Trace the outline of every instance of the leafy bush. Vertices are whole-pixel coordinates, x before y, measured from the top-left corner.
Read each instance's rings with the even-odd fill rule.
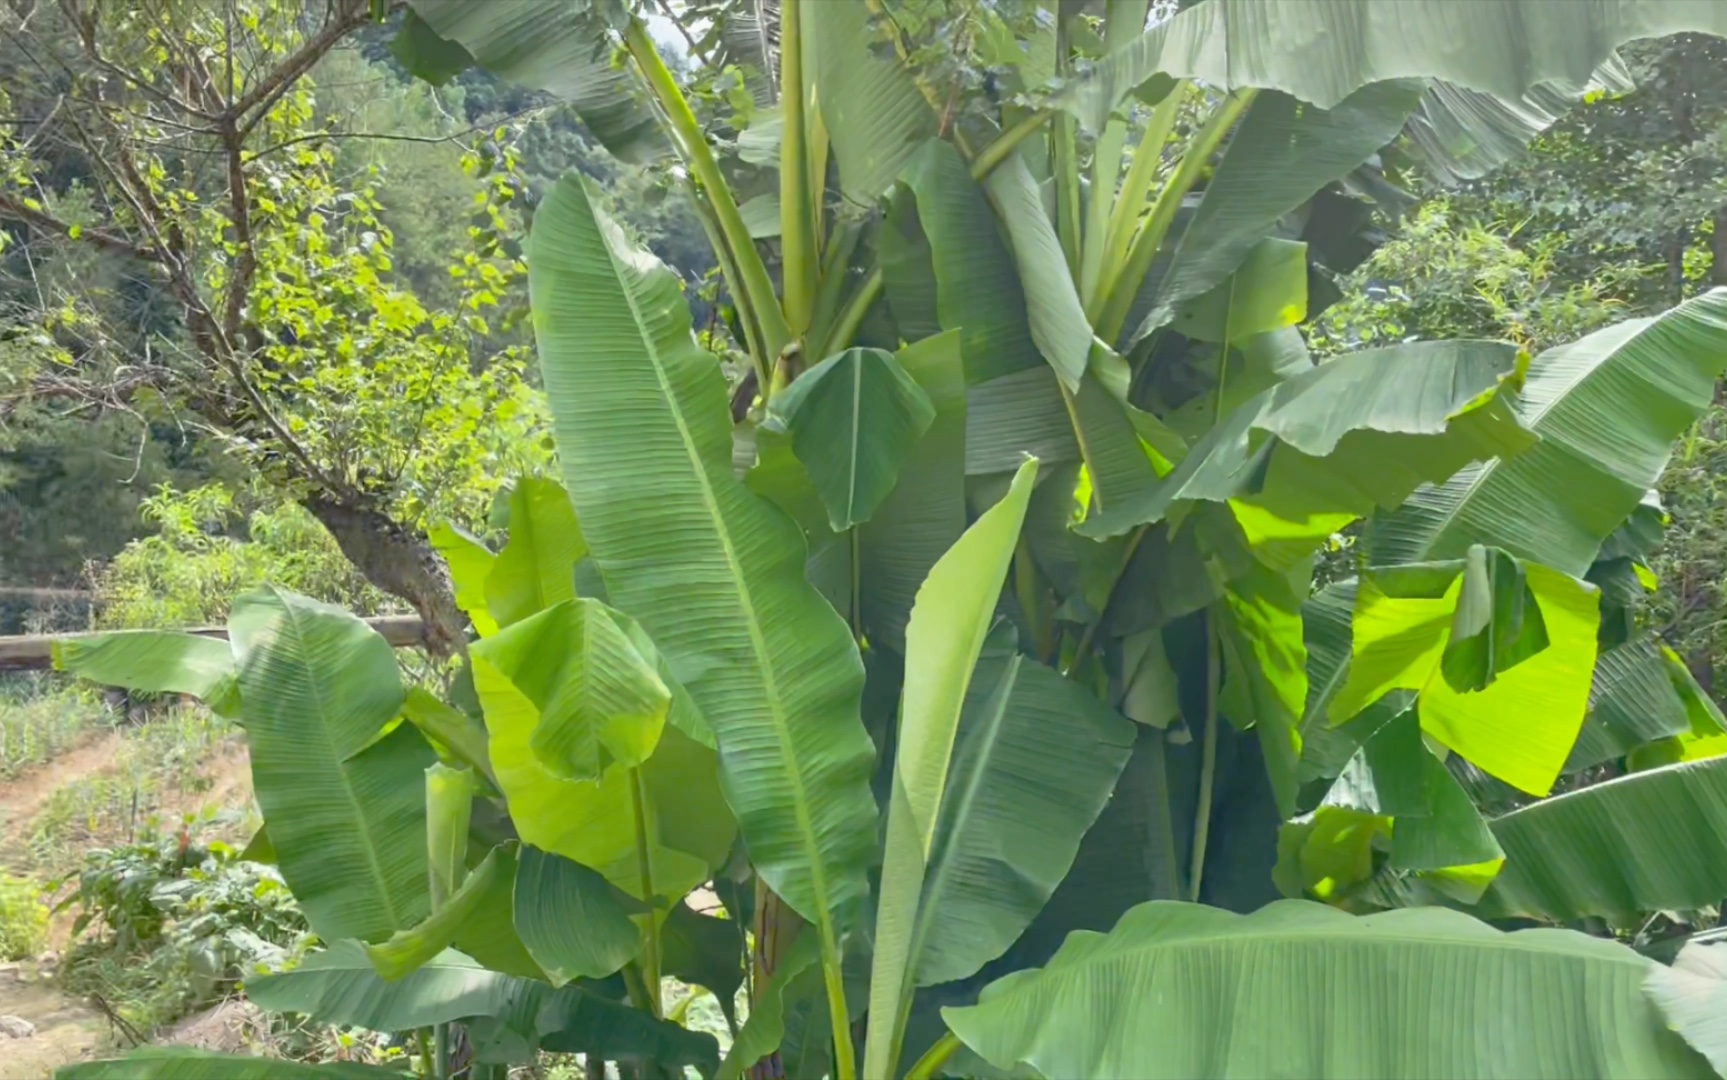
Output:
[[[28,879],[0,872],[0,960],[12,960],[34,955],[46,945],[49,912],[35,883]]]
[[[1606,266],[1582,282],[1566,282],[1554,265],[1565,236],[1517,237],[1515,228],[1495,221],[1478,221],[1443,197],[1436,197],[1404,218],[1396,236],[1377,250],[1343,285],[1345,299],[1328,309],[1308,330],[1309,341],[1321,353],[1387,345],[1409,340],[1439,340],[1458,337],[1504,338],[1534,351],[1583,336],[1625,316],[1624,305],[1613,298],[1650,272],[1643,265]]]
[[[196,845],[187,827],[175,834],[155,835],[130,846],[86,852],[84,868],[67,883],[72,888],[55,909],[77,909],[73,935],[83,938],[66,959],[66,980],[74,990],[99,994],[120,1007],[129,1020],[142,1028],[156,1027],[226,995],[245,977],[285,964],[309,943],[310,935],[296,902],[273,867],[242,859],[233,847],[219,841]]]
[[[143,519],[157,526],[157,534],[131,542],[96,579],[100,624],[113,628],[180,627],[218,623],[224,620],[233,596],[266,581],[280,582],[311,595],[365,614],[385,610],[391,602],[354,568],[325,529],[296,503],[275,502],[244,512],[231,491],[218,483],[182,492],[165,485],[140,505]]]

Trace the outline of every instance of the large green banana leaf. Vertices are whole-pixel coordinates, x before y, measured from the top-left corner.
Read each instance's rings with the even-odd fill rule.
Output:
[[[671,147],[644,93],[640,93],[630,69],[612,64],[612,45],[604,24],[579,4],[546,3],[541,0],[413,0],[411,10],[438,36],[460,44],[480,66],[500,78],[561,96],[575,108],[587,128],[614,154],[628,161],[649,161],[666,155]]]
[[[228,1054],[181,1048],[147,1048],[135,1051],[122,1058],[88,1062],[60,1067],[53,1074],[56,1080],[405,1080],[410,1074],[397,1070],[346,1062],[316,1063]]]
[[[1493,820],[1491,826],[1508,862],[1476,910],[1487,917],[1520,916],[1567,921],[1589,915],[1630,919],[1655,910],[1684,910],[1717,904],[1727,893],[1727,759],[1718,757],[1640,772],[1547,799]]]
[[[1331,700],[1347,681],[1357,581],[1349,579],[1329,584],[1309,597],[1302,606],[1303,639],[1307,652],[1308,694],[1298,730],[1302,740],[1300,782],[1337,776],[1356,746],[1339,728],[1332,727],[1327,716]]]
[[[1037,474],[1036,460],[1023,463],[1005,496],[982,515],[938,561],[919,590],[907,630],[907,651],[880,889],[876,913],[870,997],[871,1011],[878,1019],[866,1043],[865,1073],[884,1074],[894,1072],[903,1025],[902,1004],[909,1002],[919,950],[920,905],[945,800],[954,743],[968,690],[1005,581]]]
[[[1517,452],[1528,445],[1532,437],[1520,427],[1502,390],[1518,373],[1515,348],[1501,343],[1462,340],[1411,344],[1348,354],[1295,376],[1259,394],[1216,425],[1162,483],[1142,497],[1108,507],[1080,527],[1088,536],[1111,536],[1162,518],[1181,502],[1239,500],[1288,522],[1305,522],[1318,514],[1334,512],[1365,514],[1377,507],[1395,506],[1423,481],[1443,479],[1473,460]]]
[[[1329,109],[1360,87],[1389,79],[1431,77],[1515,102],[1545,83],[1583,87],[1617,47],[1629,41],[1687,31],[1727,35],[1727,7],[1690,0],[1595,0],[1582,4],[1496,0],[1344,0],[1202,0],[1113,53],[1057,97],[1094,131],[1102,131],[1110,111],[1155,73],[1192,78],[1223,91],[1244,87],[1274,88]]]
[[[575,596],[575,567],[585,554],[585,544],[567,494],[555,479],[540,477],[519,478],[510,496],[509,540],[493,561],[483,584],[487,613],[499,627],[509,625]]]
[[[384,1032],[405,1031],[471,1017],[499,1014],[511,996],[523,993],[532,981],[491,971],[460,952],[448,950],[396,981],[387,981],[377,973],[361,942],[340,940],[308,956],[299,966],[284,972],[248,979],[245,986],[247,998],[262,1008],[275,1012],[303,1013],[324,1024],[361,1027]]]
[[[925,986],[969,977],[1008,948],[1042,908],[1071,867],[1081,840],[1103,809],[1130,754],[1136,733],[1134,726],[1081,685],[1015,650],[1010,639],[1002,648],[987,645],[974,674],[959,729],[933,851],[919,906],[912,958],[916,985]]]
[[[1446,675],[1446,661],[1467,575],[1460,562],[1418,568],[1425,582],[1411,589],[1397,567],[1367,576],[1359,583],[1352,626],[1353,644],[1347,679],[1328,707],[1332,722],[1343,723],[1392,690],[1415,691],[1423,730],[1489,774],[1532,794],[1546,794],[1562,771],[1587,711],[1590,676],[1596,662],[1599,594],[1593,586],[1541,565],[1525,565],[1527,581],[1546,628],[1548,646],[1504,672],[1482,690],[1459,690]]]
[[[858,716],[864,669],[845,623],[804,577],[805,542],[792,520],[737,482],[731,467],[731,426],[726,386],[716,358],[695,345],[678,278],[651,256],[630,246],[615,226],[594,210],[582,179],[565,178],[538,210],[530,243],[530,282],[541,363],[566,483],[612,604],[642,623],[698,706],[720,746],[722,784],[765,883],[834,939],[834,921],[850,917],[866,891],[865,871],[874,849],[876,810],[868,785],[875,750]]]
[[[1587,768],[1624,755],[1651,742],[1690,731],[1691,725],[1685,702],[1674,683],[1674,664],[1651,634],[1644,633],[1599,654],[1591,688],[1588,715],[1565,767],[1568,772]]]
[[[484,637],[496,632],[498,624],[489,611],[485,589],[486,582],[498,557],[476,538],[450,523],[440,523],[429,531],[428,538],[434,548],[444,559],[449,570],[457,606],[468,615],[478,635]]]
[[[1032,338],[1025,293],[1012,254],[999,232],[996,219],[963,158],[949,141],[930,139],[907,162],[902,179],[916,203],[895,200],[901,216],[910,215],[927,239],[927,263],[918,249],[919,234],[893,229],[883,230],[884,280],[890,272],[912,272],[912,279],[887,285],[889,297],[933,299],[941,328],[960,332],[968,382],[976,383],[1046,365]],[[935,284],[934,295],[930,297],[925,268]],[[901,222],[903,230],[911,230],[911,223]]]
[[[1562,930],[1499,931],[1460,913],[1437,908],[1396,911],[1361,917],[1304,901],[1280,901],[1246,917],[1195,905],[1153,901],[1129,911],[1109,934],[1075,933],[1044,969],[1012,974],[985,989],[976,1007],[943,1010],[959,1039],[999,1069],[1027,1063],[1046,1076],[1229,1077],[1376,1077],[1489,1076],[1570,1078],[1583,1076],[1706,1077],[1709,1066],[1666,1027],[1640,989],[1651,962],[1621,944]]]
[[[220,639],[172,631],[142,630],[62,638],[52,644],[54,668],[106,685],[149,692],[193,694],[221,716],[238,719],[239,704],[233,654],[230,644]]]
[[[991,173],[984,184],[1010,241],[1016,268],[1026,296],[1029,330],[1038,349],[1069,391],[1076,391],[1088,365],[1094,335],[1062,249],[1061,241],[1045,210],[1041,190],[1021,155],[1016,152]]]
[[[613,999],[586,984],[554,988],[542,981],[504,975],[488,970],[462,953],[450,949],[395,983],[379,978],[358,942],[337,942],[288,971],[251,980],[245,985],[249,999],[271,1011],[305,1013],[322,1023],[381,1031],[406,1031],[460,1019],[476,1043],[481,1061],[528,1061],[542,1044],[550,1049],[580,1049],[604,1058],[651,1056],[669,1066],[691,1063],[709,1074],[718,1064],[718,1049],[711,1036],[686,1030]],[[234,1073],[211,1073],[211,1080]]]
[[[1578,576],[1587,571],[1604,539],[1632,513],[1664,469],[1674,441],[1710,403],[1716,378],[1727,368],[1727,290],[1714,290],[1653,318],[1626,321],[1541,354],[1531,362],[1517,412],[1541,442],[1522,455],[1469,467],[1438,486],[1420,489],[1399,509],[1375,523],[1369,535],[1370,560],[1377,565],[1458,557],[1473,543],[1489,544]],[[1562,10],[1564,5],[1531,4],[1518,10]]]
[[[1473,883],[1468,899],[1476,899],[1503,859],[1503,853],[1466,791],[1425,744],[1416,713],[1405,709],[1377,728],[1347,765],[1321,805],[1376,815],[1392,820],[1388,866],[1401,871],[1440,871],[1470,866]]]
[[[529,746],[549,772],[568,780],[597,782],[614,763],[627,768],[637,768],[652,755],[664,729],[673,694],[656,672],[657,655],[645,656],[631,639],[622,617],[595,599],[567,599],[503,629],[499,634],[475,645],[471,654],[493,669],[533,704],[539,715]]]
[[[837,533],[868,521],[897,484],[903,465],[936,416],[927,394],[890,352],[878,349],[850,348],[820,362],[773,399],[764,429],[790,433],[792,450],[803,463],[827,510],[830,528]]]
[[[1727,946],[1689,942],[1680,950],[1671,967],[1655,964],[1645,982],[1645,991],[1660,1009],[1670,1025],[1711,1062],[1718,1074],[1727,1075]]]
[[[900,364],[922,388],[935,410],[930,427],[910,451],[897,484],[858,535],[859,615],[874,639],[903,654],[905,628],[918,591],[929,571],[965,530],[966,386],[959,331],[948,331],[907,346],[897,354]]]
[[[1225,676],[1218,698],[1218,709],[1240,729],[1254,728],[1267,763],[1268,775],[1282,817],[1294,814],[1298,793],[1301,750],[1300,717],[1308,695],[1305,646],[1301,619],[1302,599],[1309,591],[1310,575],[1305,570],[1285,575],[1258,565],[1225,586],[1221,602],[1214,607],[1216,634]]]
[[[828,0],[803,0],[801,11],[806,42],[805,79],[811,83],[839,170],[842,192],[849,201],[869,206],[897,179],[906,162],[924,140],[936,133],[936,116],[911,75],[872,25],[871,8],[861,3],[833,3]]]
[[[437,756],[413,726],[404,724],[379,738],[403,707],[404,691],[391,646],[360,619],[341,609],[271,587],[236,600],[230,619],[255,794],[278,854],[278,866],[313,928],[323,939],[379,940],[417,923],[428,914],[424,773]]]
[[[1393,140],[1420,99],[1421,83],[1404,79],[1363,88],[1329,109],[1316,109],[1282,93],[1262,94],[1249,108],[1184,230],[1175,238],[1167,267],[1157,278],[1154,306],[1136,326],[1127,327],[1134,342],[1173,320],[1179,307],[1225,281],[1285,216],[1304,204],[1327,184],[1349,173]],[[1123,285],[1138,291],[1140,283],[1128,281]]]
[[[512,821],[523,842],[593,868],[630,895],[644,901],[628,769],[609,768],[597,782],[566,779],[551,770],[532,747],[532,738],[541,716],[531,700],[477,650],[471,654],[476,689],[485,713],[491,759],[497,783],[508,802]],[[680,898],[725,862],[737,829],[720,790],[716,754],[668,724],[654,753],[640,769],[651,824],[649,848],[656,894]]]
[[[575,978],[600,978],[613,974],[638,955],[642,947],[642,932],[631,919],[625,899],[599,872],[554,854],[525,845],[520,852],[513,889],[513,921],[526,947],[557,987]]]

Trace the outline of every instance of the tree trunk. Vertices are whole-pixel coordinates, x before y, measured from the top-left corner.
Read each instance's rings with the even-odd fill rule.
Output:
[[[1667,283],[1669,295],[1668,303],[1675,306],[1683,302],[1685,290],[1684,257],[1690,243],[1690,228],[1681,226],[1675,233],[1669,245],[1667,256]]]
[[[465,619],[455,603],[453,586],[444,562],[423,536],[414,533],[375,508],[316,494],[304,497],[301,504],[319,520],[334,537],[343,553],[373,585],[410,603],[425,623],[425,638],[428,650],[443,659],[463,649]]]
[[[1727,204],[1716,209],[1712,217],[1713,229],[1711,245],[1711,259],[1710,281],[1713,286],[1727,286]]]

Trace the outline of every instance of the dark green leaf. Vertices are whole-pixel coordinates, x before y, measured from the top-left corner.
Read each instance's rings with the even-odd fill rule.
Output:
[[[895,486],[904,463],[935,418],[935,409],[927,394],[890,353],[877,349],[849,348],[808,370],[772,401],[765,428],[790,434],[794,451],[808,471],[828,512],[830,527],[837,533],[868,521]]]
[[[618,890],[593,869],[525,844],[520,853],[514,888],[514,924],[525,946],[556,987],[577,978],[600,978],[616,972],[639,954],[643,935],[629,914],[643,906]]]

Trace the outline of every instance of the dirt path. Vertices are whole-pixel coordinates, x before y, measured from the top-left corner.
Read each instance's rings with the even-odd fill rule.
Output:
[[[0,863],[15,864],[23,856],[28,828],[58,788],[81,778],[99,774],[112,768],[123,739],[120,730],[112,730],[92,737],[44,765],[0,785]]]
[[[36,1026],[34,1035],[24,1039],[0,1039],[0,1080],[35,1080],[48,1075],[53,1068],[93,1056],[112,1043],[106,1019],[94,1008],[61,992],[53,982],[30,974],[24,966],[8,965],[0,970],[0,1015],[20,1016]]]

